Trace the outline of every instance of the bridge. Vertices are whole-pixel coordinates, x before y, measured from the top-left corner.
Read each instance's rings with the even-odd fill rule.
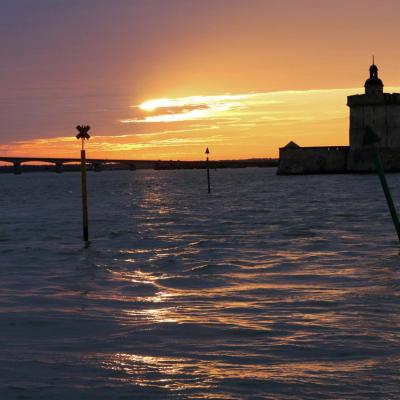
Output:
[[[130,170],[143,169],[193,169],[206,168],[206,161],[182,161],[140,160],[118,159],[108,159],[90,158],[85,161],[93,170],[99,172],[108,164],[119,164],[125,166]],[[63,173],[63,164],[79,164],[81,160],[77,158],[38,157],[19,157],[15,156],[9,157],[0,157],[0,162],[13,164],[13,170],[14,174],[22,174],[22,164],[32,162],[54,164],[56,173]],[[264,159],[232,160],[228,160],[210,161],[210,167],[215,168],[234,168],[257,167],[273,167],[278,165],[278,159],[262,158]]]
[[[63,172],[63,164],[72,163],[76,164],[81,162],[80,158],[59,158],[49,157],[51,158],[43,157],[0,157],[0,162],[10,163],[13,164],[13,170],[14,174],[21,174],[22,170],[20,166],[24,163],[34,162],[39,163],[55,164],[55,171],[59,173]],[[105,164],[121,164],[126,165],[129,169],[134,170],[139,166],[143,168],[148,168],[155,167],[155,161],[143,160],[132,160],[110,159],[87,159],[86,162],[93,167],[94,170],[98,172],[102,170]]]

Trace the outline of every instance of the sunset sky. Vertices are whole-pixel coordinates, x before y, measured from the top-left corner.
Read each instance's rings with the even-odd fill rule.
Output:
[[[0,0],[0,155],[47,156],[76,156],[80,148],[74,136],[76,124],[90,124],[92,136],[88,148],[91,156],[111,158],[201,160],[208,146],[214,159],[277,157],[279,147],[292,140],[301,145],[348,145],[348,122],[347,95],[362,93],[373,53],[387,92],[400,91],[400,53],[398,49],[400,5],[399,0],[279,0]]]

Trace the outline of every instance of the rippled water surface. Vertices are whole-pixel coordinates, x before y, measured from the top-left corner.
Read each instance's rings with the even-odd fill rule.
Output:
[[[81,242],[79,174],[28,173],[18,176],[0,175],[0,302],[0,399],[357,399],[400,399],[400,275],[399,246],[376,175],[276,176],[274,169],[212,170],[213,194],[207,195],[204,171],[132,171],[89,173],[91,245],[86,249]],[[395,199],[400,200],[400,174],[388,175]]]

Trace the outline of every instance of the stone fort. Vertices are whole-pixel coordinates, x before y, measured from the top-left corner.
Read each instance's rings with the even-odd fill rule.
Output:
[[[390,171],[400,171],[400,93],[384,93],[382,80],[378,76],[378,68],[374,62],[369,69],[370,76],[365,83],[365,94],[347,96],[347,104],[350,110],[349,146],[307,147],[301,147],[292,141],[284,147],[279,149],[280,157],[279,161],[278,174],[306,174],[329,173],[364,172],[374,171],[372,156],[374,149],[363,144],[363,139],[366,127],[370,126],[381,139],[375,146],[379,147],[385,170]]]

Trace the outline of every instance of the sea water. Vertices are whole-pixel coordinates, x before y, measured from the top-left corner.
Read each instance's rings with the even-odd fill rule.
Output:
[[[275,168],[211,170],[212,194],[207,193],[206,170],[159,171],[147,170],[88,173],[89,197],[90,245],[85,247],[81,239],[80,173],[27,173],[19,176],[0,174],[0,399],[364,399],[400,399],[400,273],[399,246],[377,175],[276,176]],[[388,178],[397,206],[400,198],[400,174],[391,174]]]

